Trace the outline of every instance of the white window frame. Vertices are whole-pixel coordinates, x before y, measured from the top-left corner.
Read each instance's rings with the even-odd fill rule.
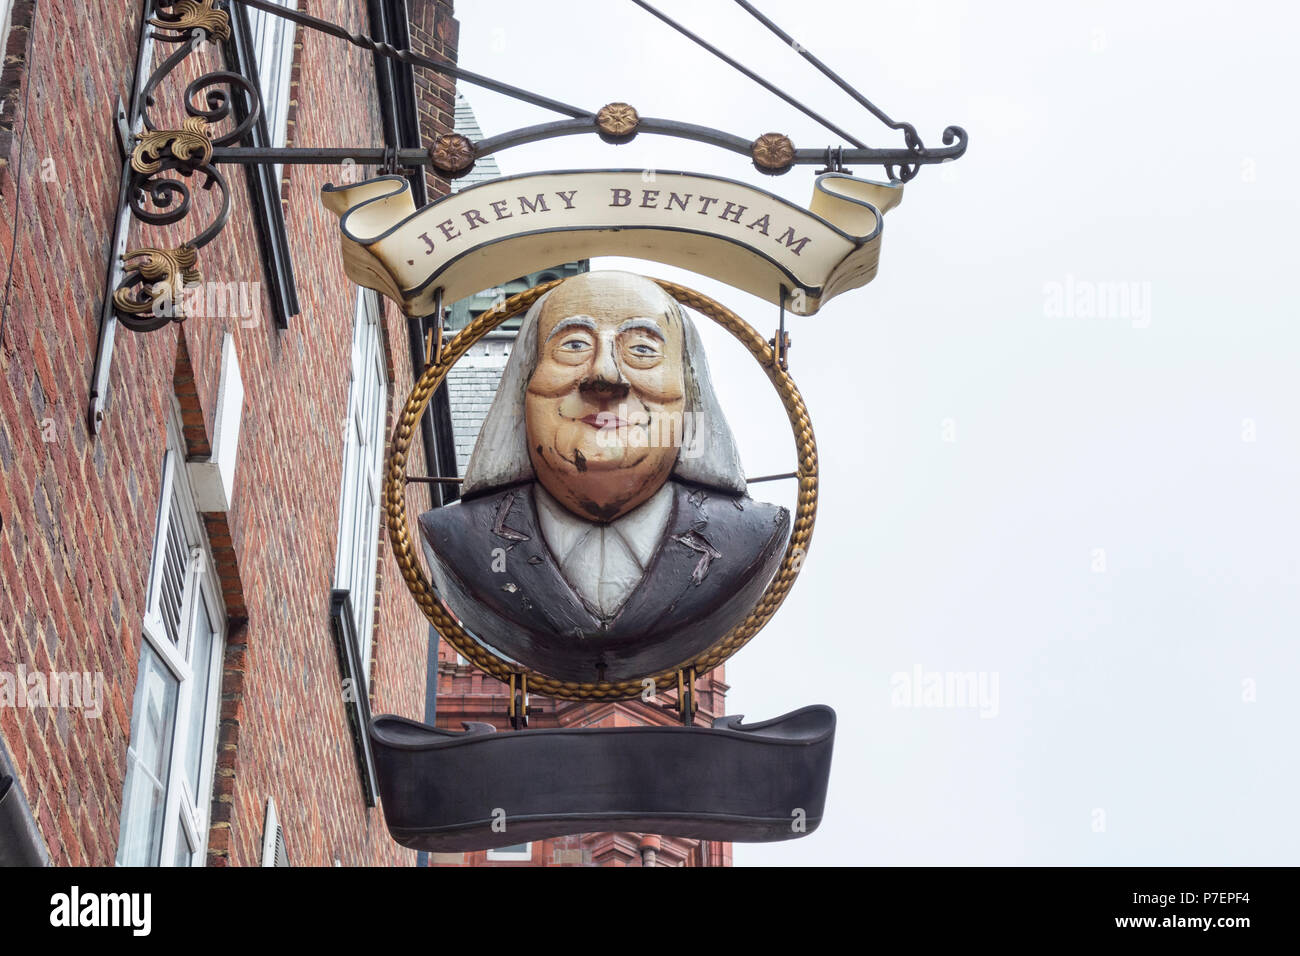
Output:
[[[287,140],[287,127],[294,46],[297,35],[297,25],[294,21],[251,7],[246,7],[252,42],[253,59],[257,66],[262,106],[271,147],[284,147]],[[298,0],[272,0],[275,4],[291,9],[298,9]],[[277,163],[275,179],[277,183],[281,181],[283,166]]]
[[[283,829],[278,816],[278,811],[273,797],[268,797],[265,817],[261,863],[261,867],[270,868],[281,866],[290,866],[287,849],[284,838]]]
[[[7,49],[7,41],[10,29],[12,12],[13,0],[0,0],[0,50]]]
[[[388,402],[388,382],[383,339],[382,306],[375,291],[360,288],[354,321],[347,412],[344,430],[344,451],[334,588],[349,592],[360,659],[365,677],[369,678],[382,498],[382,474]]]
[[[178,410],[173,408],[168,427],[168,438],[141,637],[179,684],[170,736],[167,780],[158,782],[165,788],[162,837],[158,858],[148,865],[173,866],[178,840],[186,840],[190,848],[190,866],[203,863],[206,853],[216,760],[220,688],[227,619],[212,556],[188,480]],[[166,541],[174,508],[179,512],[188,547],[176,644],[168,636],[160,605]],[[188,731],[196,690],[194,648],[203,609],[214,627],[207,666],[208,677],[197,791],[193,791],[188,777]],[[122,863],[133,772],[148,772],[136,761],[135,718],[133,713],[119,837],[118,864]]]
[[[488,861],[497,861],[530,862],[532,858],[532,841],[525,843],[522,851],[506,848],[489,849],[486,857]]]

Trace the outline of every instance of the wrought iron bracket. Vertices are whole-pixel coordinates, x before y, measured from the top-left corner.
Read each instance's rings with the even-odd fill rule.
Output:
[[[778,176],[798,165],[826,164],[822,171],[844,171],[848,162],[878,164],[903,181],[913,178],[919,166],[958,158],[966,149],[966,133],[954,125],[943,132],[944,149],[926,149],[909,124],[897,124],[862,100],[891,126],[904,130],[907,145],[901,149],[872,149],[845,133],[855,148],[797,149],[786,135],[768,132],[751,140],[708,127],[671,120],[642,117],[629,103],[610,103],[593,113],[347,30],[326,20],[265,0],[230,0],[345,40],[366,50],[566,114],[568,119],[526,127],[473,143],[457,133],[444,134],[429,149],[367,148],[260,148],[239,145],[257,120],[262,105],[256,84],[246,76],[225,69],[206,73],[185,87],[183,101],[186,117],[177,128],[161,126],[151,114],[155,93],[176,68],[210,37],[230,37],[230,15],[213,0],[146,0],[137,88],[129,108],[117,104],[118,133],[131,155],[124,198],[136,220],[153,225],[171,225],[188,218],[192,208],[191,178],[201,173],[204,191],[219,190],[222,199],[215,220],[193,237],[170,249],[143,247],[120,252],[123,262],[132,263],[112,293],[114,318],[133,331],[150,331],[185,317],[177,295],[187,282],[202,280],[195,254],[221,231],[230,213],[230,190],[216,167],[223,164],[317,164],[350,161],[376,165],[385,170],[430,167],[448,179],[468,174],[477,160],[509,148],[556,137],[594,133],[610,143],[626,143],[642,132],[702,142],[749,156],[759,171]],[[643,7],[812,116],[818,116],[643,2]],[[174,45],[176,49],[143,80],[154,42]],[[234,116],[237,96],[249,105],[233,127],[218,135],[216,126]],[[844,131],[822,120],[837,134]],[[195,104],[201,94],[207,105]]]
[[[130,156],[134,143],[134,134],[132,128],[130,115],[125,104],[119,96],[115,103],[114,123],[120,154],[120,158],[123,162]]]
[[[238,71],[216,70],[202,74],[182,90],[183,120],[166,122],[154,116],[155,95],[183,62],[209,40],[231,37],[230,13],[219,0],[144,0],[134,86],[129,101],[116,103],[114,122],[123,156],[122,182],[92,389],[91,428],[97,431],[103,415],[114,334],[119,324],[135,332],[152,331],[185,319],[183,291],[203,278],[198,253],[222,231],[231,213],[231,190],[219,167],[236,165],[332,164],[350,161],[391,171],[430,168],[449,180],[468,174],[479,159],[517,146],[562,136],[595,134],[611,144],[627,143],[642,132],[700,142],[747,156],[761,173],[780,176],[798,166],[824,165],[823,171],[846,171],[847,163],[881,165],[893,181],[912,180],[921,166],[953,160],[964,154],[968,137],[962,127],[950,126],[943,131],[943,148],[927,148],[910,124],[893,121],[751,6],[736,0],[893,130],[904,132],[904,148],[871,148],[640,0],[642,7],[849,142],[852,147],[796,148],[788,136],[770,131],[751,139],[696,124],[642,116],[628,103],[610,103],[592,112],[357,33],[272,0],[229,0],[340,39],[381,56],[509,96],[562,114],[566,118],[518,129],[473,143],[458,133],[445,133],[427,147],[277,148],[245,145],[262,109],[257,82]],[[194,212],[197,181],[203,193],[219,196],[210,220],[200,230],[173,246],[126,246],[130,222],[159,226],[180,224]],[[772,344],[777,360],[785,367],[788,338],[779,332]],[[156,43],[174,48],[155,69],[152,65]]]
[[[119,129],[128,119],[130,155],[125,171],[124,201],[135,221],[156,226],[174,225],[190,217],[194,198],[190,182],[199,174],[203,191],[219,193],[216,215],[200,232],[170,248],[143,246],[119,252],[124,274],[111,295],[115,320],[135,332],[151,331],[185,317],[181,294],[186,286],[203,281],[197,253],[220,233],[230,215],[230,188],[213,162],[214,148],[239,142],[258,119],[261,107],[257,85],[237,72],[222,70],[205,73],[185,87],[182,98],[186,117],[175,127],[154,116],[155,93],[178,66],[211,38],[224,40],[230,36],[229,13],[214,7],[214,0],[149,0],[145,6],[148,40],[176,47],[135,91],[129,114],[118,118]],[[218,125],[235,115],[235,95],[247,97],[248,111],[224,132],[217,132]],[[142,42],[140,74],[152,63],[152,44]]]

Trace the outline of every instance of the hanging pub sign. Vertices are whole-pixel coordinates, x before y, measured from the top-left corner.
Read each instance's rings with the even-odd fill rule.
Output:
[[[796,314],[811,315],[836,295],[868,283],[877,271],[883,214],[901,201],[902,185],[877,183],[834,172],[818,177],[808,210],[751,185],[710,175],[656,170],[587,170],[500,177],[453,194],[416,211],[407,179],[395,175],[322,190],[323,203],[340,218],[344,264],[350,279],[393,298],[410,316],[433,313],[435,291],[451,302],[485,289],[500,279],[547,268],[556,263],[603,255],[648,259],[702,273],[778,304],[782,286],[791,291],[788,307]]]
[[[131,100],[116,110],[124,155],[109,280],[97,343],[90,421],[101,428],[117,328],[149,333],[185,318],[176,294],[202,279],[200,252],[225,228],[233,200],[222,169],[250,165],[266,185],[278,164],[379,163],[386,174],[346,187],[323,186],[322,201],[339,219],[343,268],[351,279],[392,299],[408,317],[436,316],[437,344],[403,409],[388,450],[384,494],[390,543],[409,589],[431,624],[467,661],[510,687],[511,733],[472,723],[462,733],[381,715],[367,729],[387,824],[399,843],[424,850],[482,849],[579,832],[621,830],[725,841],[781,841],[814,831],[822,819],[835,729],[835,712],[820,704],[752,725],[733,715],[696,727],[695,679],[728,660],[769,622],[796,580],[810,544],[818,499],[817,449],[808,412],[788,370],[785,312],[807,316],[876,276],[884,216],[922,167],[962,157],[968,138],[958,125],[943,129],[943,147],[927,147],[911,124],[893,120],[747,1],[739,6],[905,142],[892,148],[871,148],[642,0],[637,5],[851,145],[802,149],[776,131],[750,138],[691,123],[644,116],[625,102],[590,111],[380,40],[273,0],[227,0],[444,78],[485,88],[564,116],[479,141],[446,131],[425,148],[401,145],[391,132],[382,146],[264,148],[246,142],[262,111],[259,83],[238,69],[203,73],[184,87],[182,122],[161,118],[162,90],[190,74],[179,66],[207,40],[231,37],[230,15],[211,0],[147,0]],[[644,133],[694,141],[746,156],[767,176],[823,164],[806,208],[743,182],[703,173],[618,169],[539,172],[491,179],[417,210],[405,170],[457,179],[488,155],[558,136],[595,135],[615,146]],[[519,316],[521,328],[454,503],[411,518],[406,512],[407,458],[419,419],[454,364],[491,330]],[[798,456],[797,482],[795,511],[753,498],[691,313],[721,325],[759,362],[785,408]],[[539,285],[497,304],[443,344],[441,305],[561,262],[615,255],[662,263],[705,275],[778,305],[781,324],[770,340],[721,303],[684,286],[627,272],[593,272]],[[683,726],[526,729],[529,693],[585,702],[668,699]],[[163,228],[189,221],[193,178],[216,195],[207,222],[157,246],[127,243],[132,222]],[[298,310],[291,283],[278,283],[274,302],[282,325]],[[853,177],[846,163],[883,166],[888,183]],[[289,271],[288,250],[275,246],[276,275]],[[155,41],[176,49],[151,68]],[[271,203],[264,229],[273,233],[280,207]]]
[[[614,829],[718,840],[778,840],[801,836],[821,823],[836,719],[829,707],[815,706],[751,726],[732,716],[695,728],[694,680],[730,657],[769,620],[795,581],[811,538],[817,493],[817,452],[806,408],[775,349],[733,311],[686,287],[622,271],[594,271],[534,287],[483,313],[450,341],[416,384],[396,429],[384,485],[393,552],[414,595],[435,627],[466,659],[509,685],[516,733],[498,734],[486,723],[453,733],[392,716],[377,717],[370,728],[378,780],[391,833],[404,845],[438,852],[482,848],[578,832]],[[418,418],[456,360],[499,324],[521,313],[523,320],[461,485],[461,500],[419,515],[416,546],[405,507],[406,454]],[[789,413],[799,459],[797,512],[751,498],[741,460],[711,378],[701,338],[684,304],[727,328],[762,363]],[[674,695],[685,726],[522,730],[529,691],[564,699],[599,701]],[[426,577],[415,554],[422,549],[430,574]],[[503,830],[493,811],[509,815]]]

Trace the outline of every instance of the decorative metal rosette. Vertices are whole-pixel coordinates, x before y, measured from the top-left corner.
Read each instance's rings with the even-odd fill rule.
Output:
[[[434,168],[440,175],[447,179],[459,178],[469,173],[475,165],[475,153],[473,143],[466,137],[460,134],[453,133],[439,136],[430,152]]]
[[[770,132],[759,136],[751,145],[751,157],[756,168],[761,172],[771,175],[778,175],[787,172],[794,166],[795,150],[792,140],[784,134]]]
[[[627,103],[615,102],[603,106],[596,115],[596,122],[600,137],[605,141],[612,144],[626,143],[635,137],[641,119],[636,109]]]

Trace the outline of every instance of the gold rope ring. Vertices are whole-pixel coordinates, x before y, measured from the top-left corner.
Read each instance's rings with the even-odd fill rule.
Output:
[[[553,280],[517,294],[477,317],[443,346],[439,360],[427,367],[413,388],[395,428],[386,467],[384,502],[392,550],[410,591],[426,617],[459,654],[480,669],[508,685],[512,675],[521,673],[519,666],[494,654],[464,631],[436,597],[414,551],[405,503],[407,455],[420,418],[431,398],[455,363],[475,344],[502,323],[522,313],[563,280]],[[730,658],[764,626],[780,606],[797,577],[807,553],[815,520],[818,490],[818,463],[815,439],[806,406],[790,375],[774,359],[773,350],[758,332],[728,308],[701,293],[667,280],[653,280],[680,303],[715,321],[742,343],[761,365],[785,406],[794,437],[798,461],[798,495],[791,535],[780,566],[748,617],[698,656],[660,673],[648,676],[656,686],[671,687],[679,670],[693,666],[697,674],[708,672]],[[561,681],[532,670],[525,670],[530,691],[553,698],[582,701],[631,699],[642,695],[644,678],[612,682]]]

